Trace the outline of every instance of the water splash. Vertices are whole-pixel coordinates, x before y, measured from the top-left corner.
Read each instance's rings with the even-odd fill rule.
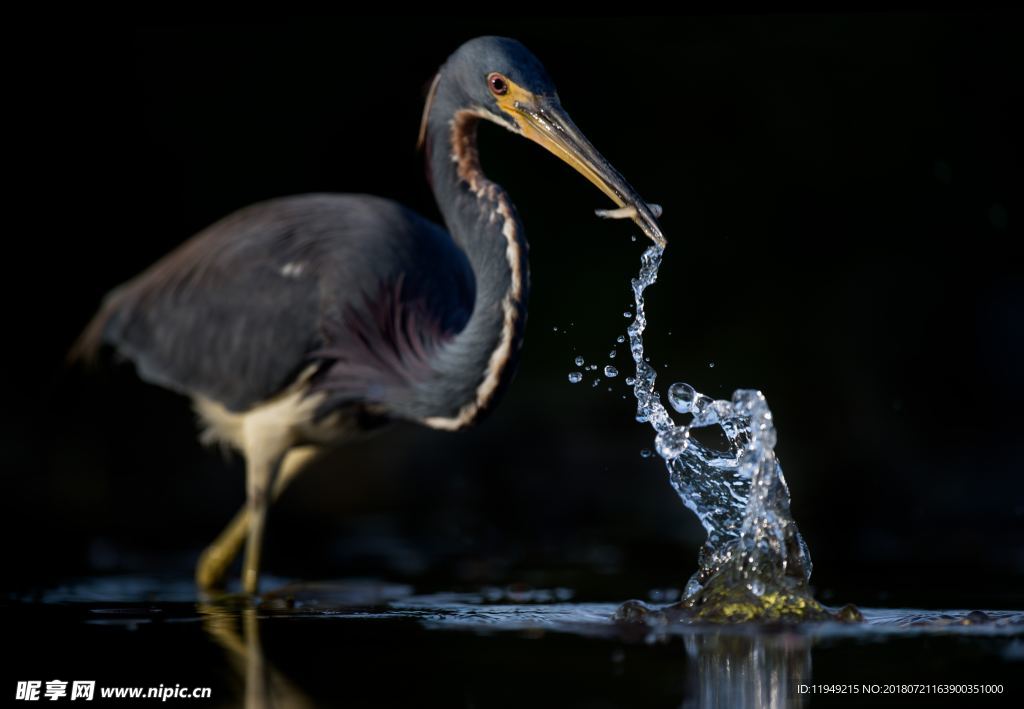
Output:
[[[708,535],[699,557],[699,568],[689,580],[681,605],[695,610],[701,617],[734,620],[771,617],[815,617],[824,612],[807,590],[812,567],[809,552],[790,514],[788,488],[774,452],[776,434],[770,409],[762,393],[755,390],[737,390],[730,400],[714,400],[682,382],[671,385],[668,400],[675,412],[691,417],[687,423],[677,423],[665,408],[655,387],[657,372],[645,356],[642,336],[647,325],[643,292],[656,281],[663,250],[653,245],[644,252],[639,276],[632,280],[636,316],[627,330],[636,371],[633,390],[637,403],[637,421],[649,423],[656,432],[655,450],[665,461],[672,485],[685,505],[698,516]],[[696,439],[695,434],[716,427],[724,434],[724,446],[716,447]]]

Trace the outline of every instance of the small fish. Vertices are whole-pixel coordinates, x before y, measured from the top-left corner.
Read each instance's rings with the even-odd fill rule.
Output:
[[[608,219],[633,219],[637,217],[637,212],[635,207],[632,205],[614,209],[599,209],[595,210],[595,215],[601,218]],[[659,204],[648,203],[648,207],[656,218],[660,218],[663,212],[662,208]]]

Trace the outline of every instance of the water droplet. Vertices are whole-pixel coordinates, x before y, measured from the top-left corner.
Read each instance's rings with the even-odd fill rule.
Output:
[[[712,361],[708,363],[708,367],[710,368],[714,368],[715,367],[715,363]]]
[[[568,381],[574,384],[578,383],[582,381],[583,377],[582,373],[578,372],[572,372],[568,374]]]
[[[553,329],[554,332],[558,332],[558,327],[556,326],[554,326]]]
[[[581,356],[577,356],[575,359],[575,364],[578,366],[583,366],[585,362],[584,358]]]
[[[625,381],[626,385],[632,386],[635,382],[635,378],[633,377],[626,377]]]
[[[693,425],[706,426],[716,423],[718,419],[713,405],[715,400],[706,395],[698,393],[691,406],[691,411],[694,416]]]
[[[754,579],[748,586],[751,592],[757,596],[762,596],[765,592],[765,586],[764,582],[760,579]]]
[[[623,335],[619,335],[616,339],[616,342],[621,344],[622,343],[623,343],[625,339]]]
[[[624,311],[623,313],[623,317],[628,318],[632,317],[632,313],[629,311]]]
[[[614,367],[610,365],[606,365],[604,369],[604,375],[609,378],[612,378],[618,376],[618,370]]]
[[[694,388],[688,384],[680,382],[674,384],[669,388],[668,399],[671,406],[679,413],[690,413],[696,396],[696,392]]]
[[[695,414],[699,414],[702,413],[710,408],[714,401],[711,397],[701,393],[697,393],[692,405],[692,409]]]
[[[634,242],[638,241],[637,240],[637,237],[634,235],[631,236],[631,241]]]
[[[652,451],[649,449],[645,448],[640,451],[641,458],[650,458],[652,455]]]
[[[599,379],[595,379],[593,382],[592,386],[596,388],[600,383],[601,380]]]
[[[586,368],[592,371],[597,369],[599,367],[595,364],[591,364]]]
[[[609,353],[609,358],[615,358],[617,353],[617,351],[613,349]]]

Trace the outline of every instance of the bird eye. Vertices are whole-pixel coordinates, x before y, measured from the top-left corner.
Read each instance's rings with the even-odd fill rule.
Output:
[[[508,94],[509,87],[507,79],[499,73],[494,72],[488,75],[487,80],[491,92],[497,96],[502,96]]]

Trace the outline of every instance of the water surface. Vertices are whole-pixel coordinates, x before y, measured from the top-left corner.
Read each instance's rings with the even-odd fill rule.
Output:
[[[798,686],[816,683],[1003,683],[1003,696],[931,697],[927,703],[994,704],[1021,697],[1016,677],[1024,667],[1024,613],[1007,611],[887,609],[864,609],[864,624],[812,623],[794,625],[622,624],[613,619],[623,599],[579,601],[571,589],[486,588],[468,592],[423,592],[408,585],[369,580],[305,583],[266,579],[267,592],[256,607],[236,596],[213,600],[198,597],[190,580],[106,576],[10,597],[1,605],[6,638],[18,651],[5,669],[11,688],[17,679],[95,679],[98,686],[165,685],[211,686],[214,699],[191,704],[207,706],[386,706],[394,704],[456,706],[816,706],[850,699],[799,694]]]

